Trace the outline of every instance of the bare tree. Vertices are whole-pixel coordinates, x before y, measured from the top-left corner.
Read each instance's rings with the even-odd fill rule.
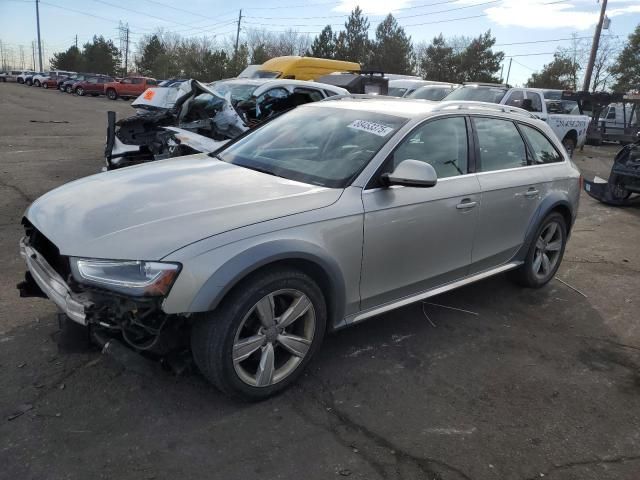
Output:
[[[607,36],[601,36],[598,51],[595,59],[592,80],[592,91],[605,90],[608,83],[612,76],[611,68],[615,61],[617,51],[619,51],[620,43]]]

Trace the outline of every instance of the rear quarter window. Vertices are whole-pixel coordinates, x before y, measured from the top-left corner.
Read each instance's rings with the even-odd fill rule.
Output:
[[[524,135],[527,139],[533,152],[533,164],[544,164],[562,162],[563,158],[547,137],[543,133],[532,127],[520,123],[519,126]]]

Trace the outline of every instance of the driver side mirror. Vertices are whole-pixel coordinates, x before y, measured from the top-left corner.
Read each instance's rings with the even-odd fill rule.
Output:
[[[437,174],[433,166],[425,162],[411,159],[403,160],[392,173],[386,173],[381,176],[382,180],[386,186],[399,185],[422,188],[435,186],[437,182]]]

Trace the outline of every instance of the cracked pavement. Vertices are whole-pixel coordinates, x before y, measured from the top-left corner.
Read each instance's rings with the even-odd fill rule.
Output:
[[[130,114],[128,102],[85,98],[11,84],[0,84],[0,114],[12,121],[0,123],[0,257],[5,268],[0,287],[0,479],[171,479],[175,478],[268,479],[419,479],[423,480],[496,479],[608,480],[635,479],[640,468],[640,328],[637,315],[640,280],[640,209],[613,209],[583,195],[580,214],[558,277],[588,296],[586,298],[556,280],[538,291],[520,289],[501,276],[378,317],[330,336],[298,385],[278,397],[258,404],[235,404],[213,389],[196,373],[175,377],[159,368],[147,375],[136,374],[96,351],[72,353],[57,348],[58,326],[54,306],[45,300],[19,298],[14,287],[25,271],[17,251],[21,215],[29,201],[60,184],[100,170],[107,108]],[[587,147],[575,161],[585,174],[606,176],[617,146]],[[70,124],[33,124],[33,120],[68,120]],[[479,314],[474,315],[432,304],[455,307]]]

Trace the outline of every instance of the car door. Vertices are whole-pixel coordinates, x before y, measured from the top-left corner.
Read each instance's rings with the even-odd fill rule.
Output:
[[[98,84],[98,78],[96,77],[91,77],[86,80],[83,85],[84,88],[87,93],[95,93],[97,92]]]
[[[361,308],[365,309],[432,288],[465,276],[471,261],[472,245],[480,208],[480,187],[469,161],[471,151],[468,136],[468,120],[463,116],[450,116],[430,120],[413,129],[394,150],[379,173],[363,192],[364,220],[364,237],[361,282]],[[426,188],[395,186],[384,188],[377,180],[382,173],[390,172],[402,161],[409,159],[431,163],[439,176],[436,186]]]
[[[520,132],[513,121],[508,119],[479,116],[472,116],[472,122],[476,143],[476,153],[478,177],[481,189],[481,202],[480,217],[473,249],[471,274],[502,264],[510,260],[524,241],[526,232],[539,203],[540,199],[541,179],[535,167],[529,165],[529,153]]]
[[[119,90],[119,95],[124,96],[130,95],[131,93],[132,83],[132,79],[130,78],[125,78],[121,80]]]

